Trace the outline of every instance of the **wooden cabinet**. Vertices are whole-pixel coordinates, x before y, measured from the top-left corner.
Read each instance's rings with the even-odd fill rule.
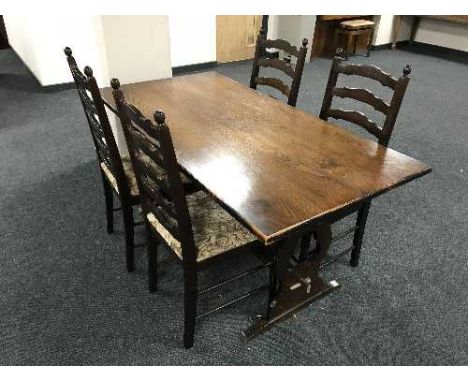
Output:
[[[311,57],[318,57],[322,56],[331,57],[335,54],[334,41],[334,31],[342,21],[352,19],[372,19],[374,16],[364,15],[319,15],[317,18],[312,46]],[[367,44],[364,40],[358,42],[357,49],[365,49]]]

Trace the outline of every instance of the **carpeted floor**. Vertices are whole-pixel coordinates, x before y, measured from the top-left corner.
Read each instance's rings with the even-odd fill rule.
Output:
[[[265,301],[260,295],[247,303],[211,316],[198,324],[194,349],[186,351],[182,346],[182,275],[178,266],[172,265],[161,272],[160,291],[152,296],[146,290],[146,266],[144,250],[138,250],[136,271],[132,274],[125,273],[122,227],[113,236],[106,233],[102,189],[88,128],[75,89],[44,94],[13,52],[4,49],[0,53],[0,233],[1,255],[0,278],[0,364],[88,364],[159,364],[370,365],[399,365],[468,364],[468,127],[467,88],[468,66],[404,51],[375,51],[368,60],[397,75],[405,63],[413,64],[412,78],[390,146],[431,165],[433,173],[376,199],[370,213],[360,266],[355,269],[342,262],[327,269],[326,278],[336,278],[343,285],[339,291],[313,304],[292,318],[250,342],[242,343],[239,333],[250,324],[249,319],[261,310]],[[298,106],[318,115],[330,64],[330,60],[318,59],[306,65]],[[250,76],[250,62],[222,65],[216,70],[246,84]],[[200,284],[207,284],[213,276],[242,266],[244,259],[236,259],[206,273]],[[262,281],[263,274],[238,284],[234,291]],[[201,303],[203,307],[227,296],[231,290]],[[365,57],[352,59],[364,63]]]

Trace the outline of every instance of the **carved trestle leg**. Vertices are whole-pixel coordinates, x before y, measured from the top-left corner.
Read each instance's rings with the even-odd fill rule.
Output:
[[[279,321],[283,320],[307,306],[313,301],[329,293],[340,286],[335,280],[328,282],[324,281],[319,274],[320,266],[323,258],[326,254],[331,242],[331,226],[323,224],[317,227],[316,233],[317,237],[317,247],[311,257],[291,268],[290,259],[293,253],[296,242],[301,236],[296,235],[292,235],[276,245],[275,249],[276,255],[276,263],[275,270],[277,283],[274,287],[274,292],[270,294],[270,298],[266,314],[243,333],[248,340],[266,331]]]

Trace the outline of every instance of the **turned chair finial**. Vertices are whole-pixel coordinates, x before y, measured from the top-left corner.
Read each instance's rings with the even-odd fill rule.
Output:
[[[111,86],[114,90],[118,90],[120,87],[120,81],[116,78],[112,78],[110,82]]]
[[[160,110],[156,110],[153,115],[154,120],[158,123],[156,124],[163,124],[165,123],[165,119],[166,117],[164,112]]]
[[[65,47],[64,50],[64,52],[67,57],[71,57],[72,55],[72,51],[70,47]]]
[[[411,65],[407,64],[407,66],[406,64],[402,71],[404,76],[406,77],[411,73],[412,69]]]
[[[93,71],[90,66],[85,66],[84,71],[85,75],[88,77],[94,76],[93,75]]]
[[[337,57],[343,58],[343,49],[341,48],[337,48],[335,55]]]

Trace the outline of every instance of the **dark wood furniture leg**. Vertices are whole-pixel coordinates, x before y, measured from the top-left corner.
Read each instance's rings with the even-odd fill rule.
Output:
[[[122,211],[124,223],[125,242],[126,250],[126,264],[128,272],[133,272],[134,268],[134,227],[133,210],[131,205],[126,203],[122,198],[121,202],[122,206]]]
[[[198,278],[197,266],[195,262],[185,261],[184,264],[184,326],[184,346],[187,350],[192,347],[194,342],[194,337],[197,314],[197,300],[198,294],[197,290]]]
[[[351,266],[356,267],[358,266],[358,263],[361,249],[362,241],[364,234],[367,218],[369,210],[371,204],[371,200],[365,202],[359,210],[357,220],[357,229],[355,232],[353,242],[353,249],[351,253],[351,258],[350,262]]]
[[[336,52],[339,47],[339,39],[340,31],[337,27],[334,32],[333,47],[333,52]]]
[[[345,55],[346,60],[349,60],[349,58],[351,55],[353,44],[353,39],[355,36],[351,33],[349,32],[345,33],[345,34],[347,38],[346,48]]]
[[[290,261],[296,242],[302,236],[292,235],[276,245],[275,249],[276,255],[275,274],[277,278],[273,278],[274,285],[271,286],[274,291],[270,295],[270,299],[265,316],[263,317],[244,332],[245,338],[250,339],[268,330],[275,324],[283,320],[304,308],[313,301],[324,296],[340,286],[335,280],[326,283],[319,274],[320,266],[323,258],[326,254],[331,242],[331,227],[327,223],[316,228],[318,245],[316,250],[311,258],[291,268]]]
[[[101,170],[101,174],[103,183],[105,201],[106,211],[107,231],[109,234],[113,233],[113,212],[114,214],[113,205],[113,191],[111,186],[107,180],[105,175],[104,175]]]
[[[353,50],[353,55],[357,54],[356,53],[358,40],[360,35],[359,33],[355,33],[353,39],[354,37]]]
[[[301,239],[301,240],[299,260],[301,262],[307,259],[307,257],[309,253],[310,246],[312,237],[312,233],[311,233],[304,235]]]
[[[157,291],[158,274],[158,258],[157,260],[159,243],[150,230],[147,226],[147,243],[148,243],[147,247],[148,265],[147,269],[148,275],[148,284],[149,292],[153,293]]]
[[[370,57],[370,51],[372,47],[372,41],[374,34],[375,29],[371,29],[368,36],[367,49],[366,57]]]

